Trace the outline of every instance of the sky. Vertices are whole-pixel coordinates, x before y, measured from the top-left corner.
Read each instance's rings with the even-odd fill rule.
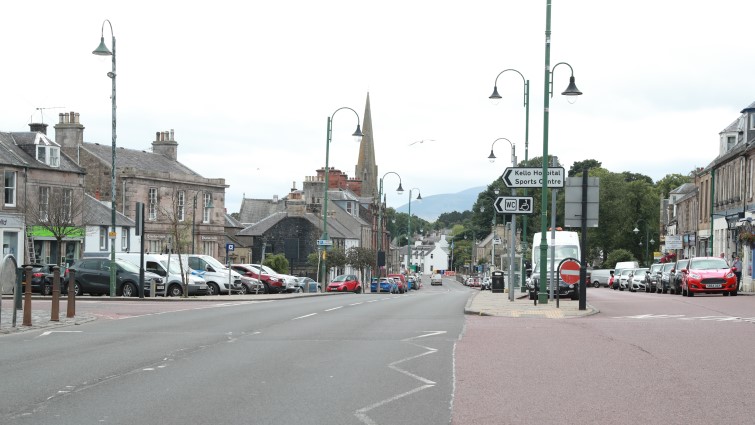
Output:
[[[44,121],[51,136],[60,112],[79,112],[86,142],[111,144],[111,62],[90,54],[99,44],[103,26],[106,45],[113,49],[109,20],[116,40],[117,78],[117,146],[148,151],[157,132],[174,129],[179,161],[205,177],[226,179],[226,212],[238,212],[243,197],[262,199],[284,196],[325,165],[327,117],[334,117],[329,164],[353,177],[359,146],[352,138],[357,116],[341,107],[351,107],[363,118],[367,93],[370,97],[378,176],[383,176],[388,206],[396,208],[408,202],[408,189],[426,196],[459,192],[471,187],[487,186],[511,166],[509,144],[502,139],[493,146],[497,161],[487,160],[494,140],[505,137],[514,144],[518,161],[543,155],[546,0],[393,1],[307,0],[182,2],[174,1],[38,1],[4,3],[0,31],[0,131],[29,131],[28,123]],[[656,181],[669,174],[685,174],[709,164],[718,154],[719,135],[755,98],[755,56],[750,45],[755,8],[753,0],[722,0],[704,5],[680,0],[636,0],[629,2],[598,0],[552,0],[550,61],[554,94],[549,104],[548,149],[567,170],[576,161],[595,159],[610,171],[642,173]],[[524,104],[524,79],[514,72],[503,72],[497,84],[502,100],[495,106],[488,99],[499,72],[516,68],[530,83],[528,127]],[[577,86],[584,94],[573,104],[560,94],[570,82],[568,65],[572,67]],[[398,177],[397,173],[406,192],[397,196]]]

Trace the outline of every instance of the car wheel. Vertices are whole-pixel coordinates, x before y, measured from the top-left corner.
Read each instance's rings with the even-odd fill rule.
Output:
[[[738,294],[738,290],[735,289],[734,291],[730,292],[730,295],[733,296],[737,296]]]
[[[79,282],[77,281],[75,281],[74,286],[74,296],[77,297],[83,295],[83,290]]]
[[[208,283],[208,295],[219,295],[219,286],[215,283]]]
[[[595,281],[593,284],[594,288],[598,288],[600,287],[600,283],[599,281]]]
[[[174,284],[169,287],[169,288],[167,292],[167,295],[171,297],[181,297],[183,293],[183,290],[180,284]]]
[[[43,295],[44,295],[48,296],[52,294],[52,286],[48,284],[45,284],[43,287]]]
[[[250,293],[250,291],[248,287],[246,285],[242,284],[241,287],[238,292],[241,295],[246,295]]]
[[[302,287],[297,287],[295,291],[295,293],[303,293],[303,291]]]
[[[354,292],[357,294],[361,294],[362,290],[361,286],[357,286]]]
[[[122,295],[125,297],[133,297],[137,293],[136,288],[133,284],[129,283],[125,283],[122,289]],[[155,294],[151,294],[152,297]]]
[[[688,297],[694,297],[694,292],[690,291],[688,287],[687,291]]]
[[[263,293],[266,294],[270,294],[270,288],[268,283],[264,282],[263,281],[264,290],[263,288]]]

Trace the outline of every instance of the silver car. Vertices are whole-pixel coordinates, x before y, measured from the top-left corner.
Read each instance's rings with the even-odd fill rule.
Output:
[[[628,286],[630,292],[642,291],[646,291],[647,281],[647,274],[648,268],[638,268],[632,270],[631,275],[629,279]]]

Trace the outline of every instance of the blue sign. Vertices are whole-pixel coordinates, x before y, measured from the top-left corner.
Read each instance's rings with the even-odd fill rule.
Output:
[[[235,246],[234,245],[233,243],[230,243],[226,244],[226,250],[229,251],[234,251]]]

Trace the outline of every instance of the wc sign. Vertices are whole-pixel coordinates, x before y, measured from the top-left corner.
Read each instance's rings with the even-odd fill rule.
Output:
[[[507,214],[531,214],[533,211],[533,197],[498,197],[494,203],[494,207],[498,213]]]

